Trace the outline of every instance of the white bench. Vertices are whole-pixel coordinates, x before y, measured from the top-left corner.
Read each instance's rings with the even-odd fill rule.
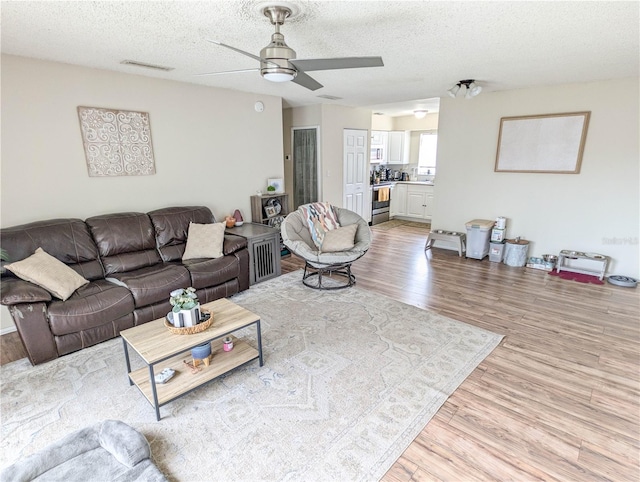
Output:
[[[460,258],[466,249],[466,236],[464,233],[439,230],[432,230],[429,234],[425,244],[425,250],[432,249],[434,241],[441,241],[451,245],[453,249],[457,250]]]

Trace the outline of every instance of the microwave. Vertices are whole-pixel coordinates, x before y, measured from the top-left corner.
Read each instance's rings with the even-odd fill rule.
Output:
[[[371,153],[370,160],[382,160],[383,158],[383,149],[381,148],[371,148]]]

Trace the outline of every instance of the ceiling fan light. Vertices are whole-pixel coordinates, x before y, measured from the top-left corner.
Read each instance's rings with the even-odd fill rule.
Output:
[[[418,119],[423,119],[426,115],[429,112],[426,110],[415,110],[414,113],[415,118]]]
[[[263,74],[264,78],[272,82],[285,82],[293,80],[296,76],[292,73],[286,72],[268,72]]]
[[[455,98],[457,94],[460,89],[460,84],[457,84],[455,85],[447,91],[449,96],[453,98]]]

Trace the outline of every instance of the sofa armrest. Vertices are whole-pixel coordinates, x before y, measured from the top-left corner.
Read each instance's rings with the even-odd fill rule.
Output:
[[[57,358],[58,354],[54,337],[51,331],[47,316],[47,304],[38,302],[40,303],[25,303],[8,306],[10,312],[31,363],[35,365]]]
[[[236,252],[247,247],[247,239],[243,237],[231,234],[224,234],[223,253],[224,255],[228,255]]]
[[[51,294],[43,288],[33,283],[21,279],[13,278],[2,279],[0,286],[1,295],[0,300],[0,304],[5,305],[13,305],[25,303],[47,302],[52,300]]]

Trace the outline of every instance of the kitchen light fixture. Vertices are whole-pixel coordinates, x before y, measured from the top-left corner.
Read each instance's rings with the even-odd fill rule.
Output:
[[[478,95],[482,91],[482,87],[476,83],[475,79],[469,79],[467,80],[460,80],[457,84],[447,91],[450,97],[455,98],[459,91],[462,86],[466,87],[465,99],[469,99]]]
[[[424,118],[428,112],[427,110],[416,110],[412,113],[414,113],[415,118],[420,119]]]

